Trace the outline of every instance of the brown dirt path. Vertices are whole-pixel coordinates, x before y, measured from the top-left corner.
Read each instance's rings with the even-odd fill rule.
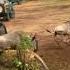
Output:
[[[12,20],[8,22],[6,22],[6,25],[9,32],[15,30],[22,30],[26,32],[36,33],[38,34],[37,37],[39,44],[39,50],[38,52],[42,58],[46,61],[46,63],[48,66],[50,70],[70,70],[70,53],[69,55],[70,51],[70,47],[66,45],[63,43],[60,44],[63,46],[63,49],[56,49],[58,48],[56,47],[60,48],[59,47],[56,43],[53,37],[51,36],[47,36],[49,33],[46,32],[45,29],[49,29],[49,30],[53,31],[54,27],[59,24],[61,24],[68,20],[70,20],[70,6],[66,6],[64,7],[60,6],[56,7],[58,6],[54,7],[48,7],[47,5],[43,5],[42,2],[38,1],[31,1],[33,2],[29,2],[21,5],[16,5],[15,8],[16,14],[15,19]]]

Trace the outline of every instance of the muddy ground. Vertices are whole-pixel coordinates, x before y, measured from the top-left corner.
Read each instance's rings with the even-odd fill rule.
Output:
[[[37,34],[37,38],[39,47],[38,53],[44,60],[48,66],[50,70],[70,70],[70,46],[66,44],[61,41],[59,42],[59,46],[56,42],[53,35],[50,35],[50,33],[46,32],[46,29],[49,29],[50,31],[54,31],[54,27],[60,24],[64,23],[69,20],[70,20],[70,7],[69,3],[68,5],[52,6],[47,6],[47,4],[45,4],[39,1],[30,1],[32,2],[23,3],[20,5],[18,5],[14,6],[15,10],[15,19],[10,20],[9,22],[5,22],[6,27],[7,25],[8,32],[15,30],[24,30],[22,31],[27,32],[35,33]]]

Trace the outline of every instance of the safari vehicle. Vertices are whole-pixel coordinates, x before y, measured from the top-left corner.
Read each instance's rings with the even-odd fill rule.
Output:
[[[7,0],[0,0],[0,19],[9,20],[11,19],[9,18],[14,18],[15,13],[14,15],[14,13],[13,4]]]
[[[7,0],[10,2],[17,4],[21,4],[21,1],[23,0]]]

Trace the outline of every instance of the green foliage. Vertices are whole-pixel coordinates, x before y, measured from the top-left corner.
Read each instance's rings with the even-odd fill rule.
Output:
[[[17,67],[18,67],[22,66],[22,62],[18,60],[18,58],[16,58],[15,60],[14,58],[13,64]]]
[[[25,70],[40,70],[40,68],[39,63],[35,60],[30,61],[27,65],[26,63]]]
[[[20,62],[17,58],[14,60],[14,64],[15,64],[17,69],[20,70],[18,69],[23,70],[41,70],[39,69],[40,67],[39,63],[35,60],[33,60],[28,63],[22,64],[24,63]]]
[[[33,48],[32,39],[29,35],[25,33],[25,34],[22,35],[20,39],[20,44],[19,42],[18,50],[20,50],[20,53],[18,54],[20,58],[16,58],[13,62],[18,70],[39,70],[39,68],[38,63],[34,60],[32,60],[26,63],[25,60],[26,60],[25,57],[26,59],[25,54],[27,49],[32,49]],[[22,62],[22,53],[24,53],[24,54],[23,57],[24,55],[24,60]]]
[[[32,38],[28,35],[25,33],[25,34],[21,36],[21,38],[20,43],[18,47],[19,47],[24,50],[32,48],[33,44],[32,46]]]
[[[18,68],[18,70],[20,69],[20,70],[23,70],[24,69],[24,70],[27,70],[27,68],[29,67],[29,64],[28,64],[28,67],[27,67],[27,64],[25,63],[25,60],[23,60],[23,62],[22,62],[22,58],[21,57],[23,56],[21,54],[24,53],[25,55],[27,49],[31,49],[33,47],[33,44],[32,44],[32,38],[28,34],[25,33],[21,36],[19,45],[18,45],[18,50],[20,50],[20,53],[18,54],[19,58],[14,59],[13,64],[15,64],[15,66]],[[21,55],[21,56],[20,56]],[[19,59],[20,58],[20,59]]]

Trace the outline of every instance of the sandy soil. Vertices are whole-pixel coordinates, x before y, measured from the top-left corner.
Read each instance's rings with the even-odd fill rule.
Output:
[[[5,23],[7,27],[8,31],[9,32],[15,30],[22,30],[26,32],[37,33],[37,38],[39,46],[39,50],[38,53],[46,62],[46,63],[48,66],[50,70],[70,70],[70,47],[64,43],[60,41],[60,43],[59,41],[60,45],[57,44],[53,36],[49,36],[51,35],[47,32],[46,33],[46,29],[48,29],[52,31],[54,30],[54,27],[60,24],[64,23],[69,20],[70,20],[70,6],[68,5],[64,6],[64,5],[59,6],[55,6],[51,7],[52,6],[43,5],[42,2],[38,1],[34,1],[36,2],[28,2],[24,4],[24,3],[20,5],[16,5],[15,8],[15,19],[10,20],[10,21]]]

